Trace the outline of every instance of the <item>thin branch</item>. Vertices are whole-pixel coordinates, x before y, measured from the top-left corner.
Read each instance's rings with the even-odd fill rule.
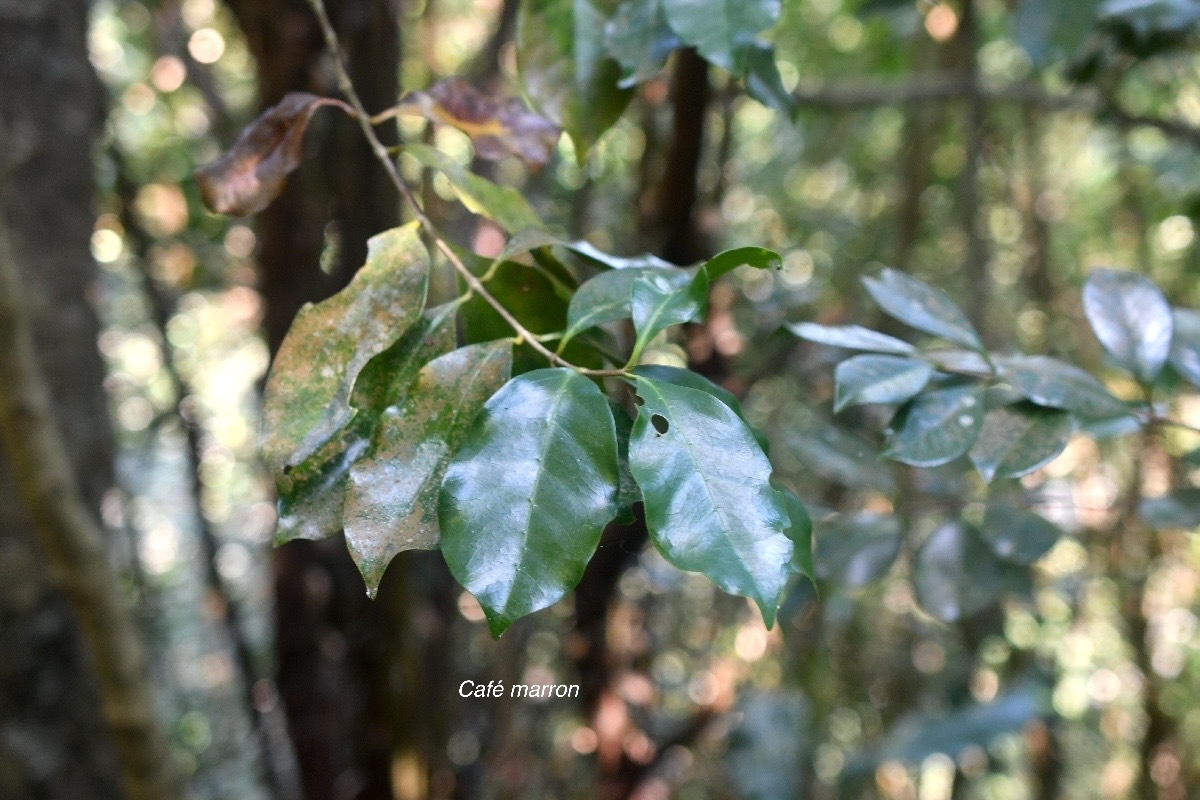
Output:
[[[333,59],[339,87],[353,110],[353,114],[376,157],[384,167],[389,178],[421,226],[431,238],[437,248],[460,275],[470,290],[485,300],[517,334],[518,341],[523,341],[553,364],[568,368],[590,377],[611,377],[625,374],[625,370],[594,370],[574,365],[542,344],[533,333],[523,326],[465,265],[443,237],[420,205],[411,189],[400,175],[385,145],[381,143],[373,128],[372,117],[364,108],[345,65],[337,35],[328,16],[323,0],[308,0],[322,30],[327,47]]]

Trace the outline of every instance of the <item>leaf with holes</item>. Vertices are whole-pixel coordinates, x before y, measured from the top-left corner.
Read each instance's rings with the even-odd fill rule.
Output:
[[[787,325],[788,329],[797,336],[808,341],[846,349],[861,350],[900,355],[913,354],[917,352],[915,347],[908,343],[890,336],[856,325],[829,326],[806,322]]]
[[[706,60],[739,77],[744,74],[749,51],[759,33],[775,25],[781,14],[781,0],[662,0],[666,16],[671,27],[687,45],[694,47]]]
[[[264,392],[262,453],[277,478],[318,451],[352,417],[351,396],[357,377],[370,360],[393,345],[422,315],[428,283],[429,260],[414,223],[379,234],[369,241],[367,262],[345,289],[319,304],[305,306],[295,318],[275,358]]]
[[[404,146],[404,152],[416,159],[423,166],[441,172],[445,177],[464,206],[470,211],[491,220],[510,233],[544,227],[542,221],[522,193],[511,187],[499,185],[472,172],[468,168],[446,154],[428,145],[417,143],[409,143]]]
[[[487,399],[509,380],[512,361],[511,340],[466,346],[431,361],[420,370],[403,405],[390,408],[383,417],[374,438],[371,454],[351,467],[349,489],[345,502],[345,531],[348,548],[365,581],[370,595],[374,596],[388,564],[400,552],[412,549],[436,549],[439,543],[438,498],[444,472],[463,435]]]
[[[982,536],[999,558],[1009,562],[1024,565],[1032,565],[1048,553],[1061,538],[1062,532],[1057,526],[1038,514],[1000,502],[993,502],[988,504],[981,530]]]
[[[950,462],[966,453],[975,441],[981,428],[983,415],[982,392],[978,387],[967,386],[938,389],[927,391],[903,407],[893,423],[893,428],[884,456],[917,467],[933,467]]]
[[[441,547],[453,576],[481,602],[493,636],[499,636],[517,619],[555,603],[576,585],[598,544],[604,526],[617,515],[618,455],[614,421],[606,399],[593,382],[569,369],[543,369],[517,376],[487,402],[463,439],[446,472],[440,498]]]
[[[1029,403],[1019,403],[989,411],[985,416],[981,431],[970,451],[970,458],[985,480],[990,483],[996,478],[1015,478],[1024,476],[1049,463],[1065,449],[1074,431],[1074,423],[1070,414],[1059,410],[1045,408]]]
[[[324,106],[334,106],[353,113],[343,101],[302,92],[292,92],[285,95],[278,104],[268,109],[244,129],[231,149],[219,158],[194,172],[203,203],[215,213],[242,216],[255,214],[267,207],[283,191],[287,176],[301,164],[304,133],[315,111]]]
[[[961,521],[952,521],[942,525],[927,537],[915,554],[913,581],[917,602],[931,616],[948,623],[965,619],[993,605],[1004,591],[1000,565],[991,550],[974,528]]]
[[[898,320],[916,329],[975,350],[983,350],[979,336],[965,315],[943,291],[893,269],[884,269],[877,278],[866,277],[862,279],[867,291],[886,313]]]
[[[456,76],[438,82],[425,91],[413,91],[404,96],[394,110],[401,115],[421,116],[433,122],[449,125],[463,132],[471,139],[478,157],[488,160],[499,160],[514,155],[532,167],[545,166],[553,156],[561,132],[556,125],[532,111],[519,97],[499,98],[478,90],[463,78]]]
[[[765,454],[769,452],[769,443],[764,433],[747,419],[740,402],[733,393],[691,370],[664,365],[642,365],[633,369],[632,374],[643,376],[659,382],[664,382],[708,393],[729,407],[747,426]]]
[[[518,71],[526,94],[541,112],[561,125],[574,141],[578,160],[582,163],[591,147],[620,117],[632,96],[632,91],[620,86],[622,66],[610,57],[605,47],[605,30],[617,4],[616,0],[527,0],[520,4],[516,37]]]
[[[767,625],[771,626],[787,580],[794,549],[786,533],[791,525],[784,496],[769,485],[771,466],[744,422],[726,405],[708,393],[636,375],[636,390],[642,402],[633,428],[630,455],[632,471],[643,493],[646,519],[653,541],[667,560],[681,569],[703,573],[726,592],[751,598],[758,604]]]
[[[1089,275],[1083,290],[1083,305],[1085,313],[1097,337],[1119,365],[1131,372],[1145,385],[1152,384],[1167,361],[1170,352],[1173,329],[1172,311],[1160,289],[1146,277],[1132,272],[1106,269],[1095,269]]]
[[[1066,410],[1088,418],[1105,418],[1127,416],[1130,410],[1108,391],[1106,387],[1090,374],[1075,366],[1047,356],[1014,356],[995,359],[1001,376],[1016,392],[1038,405]]]
[[[840,411],[849,405],[898,403],[912,398],[924,388],[933,374],[933,369],[928,363],[914,358],[886,355],[859,355],[841,362],[835,370],[835,395],[834,412]]]

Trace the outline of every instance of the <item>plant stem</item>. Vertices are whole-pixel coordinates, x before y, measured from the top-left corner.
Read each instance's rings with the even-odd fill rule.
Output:
[[[336,33],[328,16],[323,0],[308,0],[322,30],[326,44],[332,56],[339,86],[375,155],[383,166],[389,178],[413,213],[414,217],[430,237],[437,248],[460,275],[470,290],[485,300],[515,332],[517,336],[553,364],[571,369],[589,377],[610,377],[625,374],[625,370],[595,370],[574,365],[543,345],[535,334],[523,326],[500,301],[490,294],[479,279],[466,266],[440,234],[417,200],[411,189],[401,177],[391,156],[374,131],[372,118],[364,108],[346,68]]]

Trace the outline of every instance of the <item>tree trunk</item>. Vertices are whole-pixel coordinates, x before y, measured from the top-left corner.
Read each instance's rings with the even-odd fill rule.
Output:
[[[53,398],[55,416],[47,429],[59,435],[69,454],[62,478],[78,487],[81,516],[95,534],[101,499],[112,483],[113,442],[102,385],[104,370],[96,345],[99,324],[90,299],[97,273],[88,249],[94,215],[91,152],[103,119],[102,92],[87,56],[87,1],[0,3],[0,123],[5,141],[0,160],[8,178],[0,222],[8,230],[13,262],[20,269],[21,313],[31,321],[35,361]],[[14,800],[103,800],[122,797],[117,755],[103,722],[93,664],[104,669],[103,659],[91,659],[82,644],[75,617],[63,595],[54,589],[45,549],[36,546],[33,524],[18,493],[9,461],[20,441],[12,441],[0,461],[0,676],[0,796]],[[118,590],[118,585],[83,587],[71,580],[72,590]],[[127,709],[108,707],[110,720]],[[14,315],[4,316],[13,331]]]

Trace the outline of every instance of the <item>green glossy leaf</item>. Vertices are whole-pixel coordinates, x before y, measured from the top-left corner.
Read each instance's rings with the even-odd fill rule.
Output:
[[[710,282],[742,266],[747,266],[759,269],[782,269],[782,258],[776,251],[766,248],[754,246],[747,246],[726,250],[709,259],[704,265],[704,270],[707,274]]]
[[[1003,503],[988,503],[981,531],[984,539],[999,558],[1009,562],[1024,565],[1032,565],[1049,552],[1062,536],[1061,529],[1038,514]]]
[[[1200,488],[1187,487],[1175,490],[1163,496],[1142,499],[1139,508],[1139,514],[1146,523],[1156,530],[1172,529],[1193,530],[1200,527]]]
[[[865,513],[851,516],[842,516],[818,524],[814,557],[814,567],[817,578],[851,590],[859,589],[875,581],[888,571],[899,553],[902,530],[897,517]]]
[[[837,326],[828,326],[805,322],[787,325],[788,329],[800,338],[818,343],[841,348],[904,355],[916,353],[916,348],[908,343],[890,336],[857,325]]]
[[[632,373],[655,381],[668,383],[708,393],[729,407],[746,425],[765,453],[769,452],[769,445],[764,433],[747,420],[740,402],[733,393],[691,370],[663,365],[642,365],[633,369]]]
[[[965,315],[944,291],[890,268],[882,271],[878,278],[863,277],[864,285],[873,298],[887,314],[916,329],[975,350],[984,349],[977,333]]]
[[[1183,309],[1174,309],[1174,329],[1169,358],[1170,363],[1179,374],[1195,386],[1200,386],[1200,312]]]
[[[360,374],[351,401],[357,412],[319,451],[278,479],[278,520],[275,543],[280,544],[293,539],[319,539],[334,535],[343,530],[343,509],[350,468],[368,452],[383,411],[388,406],[402,404],[421,366],[455,348],[455,319],[453,306],[448,304],[431,309],[394,345],[370,361]]]
[[[932,467],[947,463],[965,454],[973,444],[981,429],[983,416],[982,391],[976,387],[954,387],[927,391],[912,401],[901,410],[893,424],[893,430],[884,456],[918,467]]]
[[[619,86],[627,88],[648,80],[659,74],[665,66],[670,53],[682,46],[682,42],[669,27],[663,13],[660,0],[625,0],[618,7],[606,26],[605,43],[609,54],[620,63],[623,70]]]
[[[928,363],[914,358],[886,355],[859,355],[841,362],[835,370],[835,382],[836,388],[834,410],[839,411],[850,405],[865,404],[886,404],[902,402],[916,395],[926,386],[933,374],[933,369]]]
[[[702,319],[707,311],[708,278],[706,272],[698,270],[686,286],[678,287],[677,281],[654,274],[640,276],[634,280],[631,293],[631,309],[636,335],[631,361],[635,362],[653,338],[671,326]]]
[[[1167,361],[1170,350],[1173,330],[1172,311],[1160,289],[1146,277],[1132,272],[1106,269],[1095,269],[1089,275],[1083,290],[1083,309],[1097,337],[1119,365],[1133,373],[1143,384],[1152,384]]]
[[[518,68],[526,94],[542,113],[561,125],[574,141],[577,155],[581,163],[592,145],[618,120],[632,96],[631,90],[619,86],[622,76],[621,64],[609,57],[605,45],[605,28],[617,5],[616,0],[526,0],[520,4],[516,38]]]
[[[1021,403],[989,411],[985,416],[981,431],[970,451],[970,458],[985,480],[990,483],[996,478],[1014,478],[1026,475],[1049,463],[1065,449],[1075,429],[1073,419],[1068,413],[1027,403]]]
[[[942,525],[927,537],[915,554],[913,568],[913,582],[917,602],[930,615],[944,622],[954,622],[974,615],[997,602],[1004,590],[996,557],[974,528],[961,521],[952,521]]]
[[[647,267],[614,270],[600,273],[581,285],[572,297],[567,312],[567,326],[565,338],[569,340],[583,331],[597,325],[632,317],[632,291],[634,281],[640,278],[652,276],[678,289],[683,289],[690,285],[694,276],[689,272],[676,268]]]
[[[759,33],[775,25],[781,13],[780,0],[662,0],[667,19],[671,27],[687,45],[694,47],[708,61],[739,77],[744,74],[749,51]]]
[[[757,101],[792,118],[798,109],[796,98],[784,85],[776,58],[774,46],[760,41],[753,42],[747,52],[745,82],[747,94]]]
[[[439,491],[447,465],[467,428],[486,401],[510,378],[512,359],[511,340],[466,346],[431,361],[420,370],[403,406],[390,408],[377,429],[371,454],[351,466],[349,490],[345,499],[344,523],[348,548],[365,581],[370,595],[374,596],[388,564],[400,552],[412,549],[436,549],[439,543],[438,508]]]
[[[815,572],[813,550],[813,525],[808,511],[800,499],[792,492],[783,488],[778,488],[784,498],[790,523],[786,533],[793,544],[793,553],[790,565],[792,571],[815,581]]]
[[[637,392],[643,401],[633,428],[630,454],[632,470],[643,493],[646,520],[653,541],[668,561],[683,570],[703,573],[724,591],[751,598],[758,604],[766,625],[771,626],[786,583],[794,548],[786,533],[790,525],[784,496],[769,485],[771,466],[746,425],[730,408],[708,393],[637,375]]]
[[[439,171],[444,175],[465,207],[471,212],[488,218],[510,233],[544,227],[542,221],[522,193],[511,187],[499,185],[472,172],[450,156],[430,146],[419,143],[407,143],[403,149],[425,167]]]
[[[1013,389],[1031,401],[1039,405],[1071,411],[1084,417],[1099,418],[1125,416],[1130,413],[1125,404],[1111,394],[1101,382],[1078,367],[1047,356],[1015,356],[995,359],[1000,375]]]
[[[610,399],[609,403],[615,425],[618,453],[619,477],[617,504],[619,511],[615,521],[621,524],[632,524],[636,519],[633,506],[642,501],[641,491],[633,475],[629,460],[630,437],[632,432],[633,420],[624,408]]]
[[[429,260],[414,223],[376,235],[369,241],[367,261],[344,290],[319,304],[305,306],[296,316],[274,360],[264,391],[262,454],[277,478],[321,449],[354,416],[350,401],[356,378],[371,359],[391,346],[422,316],[428,283]]]
[[[619,479],[616,433],[608,402],[593,382],[569,369],[543,369],[514,378],[487,402],[463,439],[444,476],[440,502],[441,547],[453,576],[481,602],[493,636],[498,636],[518,618],[554,604],[578,583],[607,523],[616,516]]]

